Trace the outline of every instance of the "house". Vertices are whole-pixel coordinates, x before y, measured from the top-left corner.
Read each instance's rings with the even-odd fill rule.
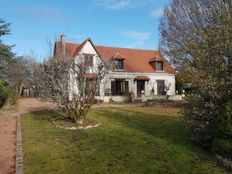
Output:
[[[115,101],[123,101],[128,100],[128,95],[134,99],[143,100],[151,99],[157,96],[161,96],[166,95],[170,96],[175,95],[175,78],[174,71],[169,62],[161,55],[160,51],[154,50],[149,50],[129,48],[123,48],[106,46],[102,46],[94,45],[90,38],[87,39],[83,42],[81,44],[77,43],[71,43],[65,42],[65,35],[62,33],[60,41],[55,42],[54,51],[54,56],[63,56],[67,59],[73,59],[74,61],[78,59],[78,55],[83,54],[93,67],[98,61],[105,61],[105,62],[113,60],[114,64],[113,70],[109,70],[109,75],[105,78],[107,78],[105,85],[101,87],[98,97],[106,101],[112,100]],[[74,84],[71,88],[71,90],[75,90]]]

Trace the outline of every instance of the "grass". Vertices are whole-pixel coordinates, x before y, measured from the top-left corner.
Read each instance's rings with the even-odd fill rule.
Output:
[[[34,173],[39,174],[92,174],[97,173],[142,174],[163,174],[215,174],[226,173],[223,169],[217,166],[214,158],[192,143],[189,137],[189,133],[184,129],[178,113],[178,109],[172,108],[149,108],[145,107],[123,108],[98,108],[94,109],[89,112],[89,118],[95,118],[103,124],[100,127],[81,131],[64,130],[56,128],[51,124],[50,119],[56,117],[57,113],[53,111],[48,111],[29,113],[22,117],[23,141],[23,148],[25,156],[25,173],[28,174]]]

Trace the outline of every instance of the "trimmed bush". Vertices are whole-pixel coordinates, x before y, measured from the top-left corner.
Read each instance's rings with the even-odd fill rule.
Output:
[[[225,158],[227,158],[231,160],[232,158],[232,140],[226,139],[215,138],[213,142],[213,151],[217,154],[223,156]]]
[[[1,82],[0,83],[0,108],[4,105],[7,99],[7,89],[5,85]]]
[[[11,87],[8,87],[7,90],[7,104],[8,102],[11,106],[12,105],[16,104],[18,96],[17,92],[16,92],[15,88]]]
[[[218,115],[216,131],[215,132],[216,137],[213,142],[213,149],[215,152],[216,153],[223,156],[223,157],[232,159],[232,100],[230,100],[222,109],[221,113]]]

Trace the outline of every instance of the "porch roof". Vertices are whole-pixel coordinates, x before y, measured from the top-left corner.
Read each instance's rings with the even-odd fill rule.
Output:
[[[138,76],[133,79],[135,80],[140,80],[149,81],[151,79],[149,77],[145,76]]]

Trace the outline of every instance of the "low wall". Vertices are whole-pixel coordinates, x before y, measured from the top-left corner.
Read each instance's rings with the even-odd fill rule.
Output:
[[[139,99],[143,102],[145,102],[149,100],[161,100],[178,101],[182,101],[184,96],[182,95],[174,95],[170,96],[143,96],[140,98],[136,98],[134,99]],[[99,97],[100,96],[96,97],[96,99],[101,100],[105,103],[114,102],[130,102],[130,100],[129,96],[109,96]]]
[[[97,97],[95,98],[101,100],[105,103],[114,102],[129,102],[130,100],[128,96],[105,96],[103,97]]]
[[[184,97],[184,95],[174,95],[172,96],[168,96],[168,100],[173,101],[182,101]]]

